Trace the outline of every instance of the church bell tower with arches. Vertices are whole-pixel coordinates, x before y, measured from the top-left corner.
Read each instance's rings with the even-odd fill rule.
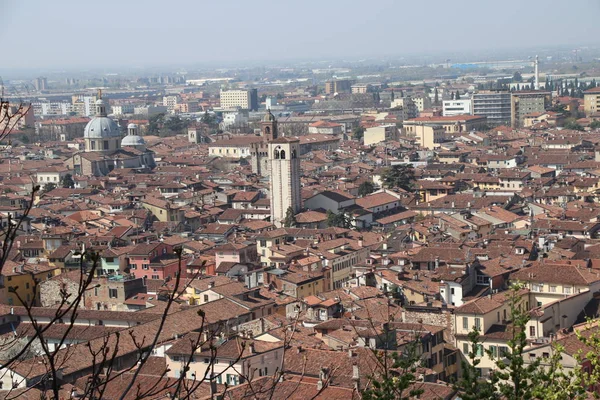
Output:
[[[278,228],[282,226],[289,208],[291,208],[295,214],[299,212],[301,208],[300,161],[299,157],[300,143],[298,139],[282,137],[270,141],[268,145],[268,154],[270,166],[271,222]]]

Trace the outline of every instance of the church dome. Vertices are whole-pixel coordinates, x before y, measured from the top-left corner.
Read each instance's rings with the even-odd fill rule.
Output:
[[[102,98],[100,98],[95,102],[96,108],[96,116],[89,121],[84,130],[84,139],[107,139],[121,137],[121,133],[119,125],[113,120],[107,117],[106,112],[106,104]]]
[[[274,115],[273,115],[269,109],[268,108],[266,115],[265,113],[265,117],[263,119],[264,122],[272,122],[276,120]]]
[[[90,120],[86,126],[84,130],[84,138],[93,139],[105,139],[112,138],[121,137],[120,127],[115,121],[105,116],[98,116]]]
[[[145,146],[145,142],[143,138],[141,136],[137,135],[127,135],[122,139],[121,143],[121,147],[132,146]]]

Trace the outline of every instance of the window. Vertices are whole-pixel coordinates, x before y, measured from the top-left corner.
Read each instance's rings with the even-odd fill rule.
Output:
[[[475,328],[479,331],[481,331],[481,323],[480,318],[475,318]]]
[[[94,287],[94,296],[98,296],[99,292],[99,288],[98,287]]]
[[[508,348],[507,346],[499,346],[498,351],[498,353],[500,357],[504,357],[505,355],[509,353]]]
[[[530,326],[530,336],[535,337],[535,326]]]
[[[463,354],[467,355],[469,352],[469,344],[467,343],[463,343]]]
[[[493,357],[497,357],[498,351],[498,347],[494,345],[490,345],[489,347],[489,351],[492,356]]]
[[[543,352],[543,358],[544,358],[548,359],[550,356],[548,352]]]
[[[149,264],[142,264],[142,268],[145,270],[148,270],[149,268]]]
[[[571,294],[571,288],[569,287],[564,287],[563,289],[563,293],[566,294]]]
[[[103,144],[103,148],[104,150],[108,150],[109,148],[109,143],[108,141],[104,141]]]
[[[232,385],[237,385],[238,383],[239,377],[236,375],[231,374],[227,374],[227,384]]]
[[[118,296],[118,292],[116,288],[109,288],[109,298],[117,298]]]
[[[208,302],[209,300],[209,296],[208,295],[204,295],[204,302]]]
[[[152,275],[152,279],[160,279],[160,276],[158,275]]]
[[[468,317],[463,317],[463,329],[467,330],[469,329],[468,322]]]
[[[477,344],[476,353],[476,355],[482,357],[484,353],[483,349],[483,345],[479,344]]]
[[[551,293],[555,293],[557,289],[557,287],[555,286],[549,286],[549,290]]]

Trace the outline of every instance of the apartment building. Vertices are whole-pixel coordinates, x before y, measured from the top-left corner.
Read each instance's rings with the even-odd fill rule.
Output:
[[[475,93],[472,98],[472,113],[476,116],[485,116],[487,119],[487,123],[491,125],[508,125],[511,121],[511,93],[507,91],[480,91],[479,93]]]
[[[600,87],[597,87],[586,90],[584,93],[584,108],[585,116],[589,118],[589,117],[594,116],[598,114],[600,110]]]
[[[221,108],[225,109],[240,108],[245,110],[258,111],[258,100],[257,89],[251,89],[247,90],[220,90],[220,102]]]
[[[540,113],[545,111],[551,104],[552,99],[551,92],[531,91],[512,92],[511,103],[511,124],[513,128],[523,127],[525,117],[532,113]]]

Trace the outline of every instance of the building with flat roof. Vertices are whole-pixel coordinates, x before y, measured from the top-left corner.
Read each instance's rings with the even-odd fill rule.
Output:
[[[447,100],[443,101],[443,116],[467,115],[471,115],[472,111],[472,99],[460,99],[458,100]]]
[[[526,116],[532,113],[541,113],[551,106],[552,97],[551,92],[537,91],[522,91],[520,92],[513,92],[511,99],[511,126],[515,128],[519,127],[523,127],[525,115]]]
[[[482,128],[486,126],[486,116],[457,115],[457,116],[425,117],[420,117],[407,120],[402,123],[408,134],[412,131],[409,128],[420,125],[433,126],[441,126],[446,134],[459,134],[464,132],[468,132]]]
[[[351,93],[352,89],[352,81],[348,79],[333,79],[325,83],[325,94],[346,93]]]
[[[598,115],[600,112],[600,87],[596,87],[586,90],[584,93],[584,108],[585,116],[589,118],[589,117]]]
[[[246,90],[220,90],[220,104],[221,108],[226,109],[230,109],[239,108],[247,110],[256,111],[258,110],[258,102],[257,89],[250,89]]]
[[[511,121],[511,93],[507,91],[481,91],[472,95],[472,114],[476,116],[486,116],[488,125],[508,125]]]

